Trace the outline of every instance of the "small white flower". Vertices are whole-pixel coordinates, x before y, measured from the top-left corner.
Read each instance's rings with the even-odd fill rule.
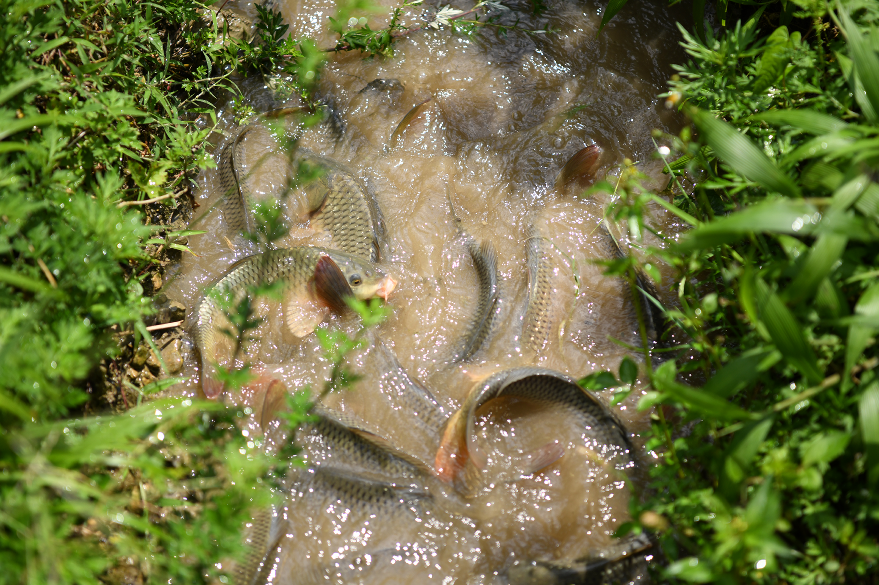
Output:
[[[429,23],[429,26],[435,29],[439,29],[442,26],[449,26],[449,19],[464,12],[460,10],[451,8],[447,5],[437,12],[433,21]]]

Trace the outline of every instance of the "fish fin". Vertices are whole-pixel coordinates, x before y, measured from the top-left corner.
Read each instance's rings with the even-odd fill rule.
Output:
[[[321,209],[329,194],[329,187],[324,176],[311,181],[303,188],[305,195],[307,210],[310,215],[317,213]]]
[[[599,166],[602,150],[598,145],[593,144],[582,149],[576,153],[571,157],[560,171],[555,182],[555,188],[560,189],[572,182],[576,182],[579,186],[584,188],[590,186],[594,183]]]
[[[310,286],[315,298],[335,312],[341,314],[348,310],[346,299],[353,296],[353,292],[346,278],[336,263],[328,256],[324,255],[318,260]]]
[[[434,474],[442,481],[446,483],[453,483],[469,459],[469,455],[466,445],[466,415],[462,410],[458,410],[450,418],[446,425],[434,462]]]
[[[523,470],[523,476],[530,475],[537,473],[561,459],[565,454],[565,449],[560,445],[558,441],[553,441],[521,457],[515,466]]]
[[[266,390],[262,409],[260,415],[259,423],[264,432],[270,423],[274,421],[278,412],[283,411],[286,407],[286,399],[288,392],[286,384],[282,380],[273,379]]]
[[[291,295],[285,300],[284,307],[284,315],[286,324],[290,332],[295,336],[300,338],[310,334],[326,317],[329,312],[328,308],[313,300],[304,296],[298,295]]]

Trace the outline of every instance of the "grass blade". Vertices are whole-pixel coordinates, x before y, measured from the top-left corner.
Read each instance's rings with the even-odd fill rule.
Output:
[[[854,65],[854,69],[863,86],[864,91],[872,109],[869,115],[872,122],[876,121],[876,114],[879,110],[879,59],[872,47],[870,41],[863,36],[856,25],[846,11],[840,11],[840,18],[843,30],[847,38],[851,57]],[[865,115],[869,111],[865,109]]]
[[[823,378],[823,374],[818,366],[817,359],[812,348],[806,340],[803,330],[793,315],[776,293],[772,292],[763,280],[757,279],[758,301],[758,312],[760,319],[779,351],[786,357],[788,362],[803,374],[811,384],[818,384]]]
[[[798,198],[801,194],[797,185],[774,164],[756,145],[730,125],[708,113],[692,107],[689,113],[702,133],[702,137],[721,159],[742,175],[771,191]]]
[[[602,19],[598,31],[600,33],[604,26],[624,7],[628,0],[610,0],[602,15]]]
[[[752,206],[694,229],[677,246],[681,251],[686,252],[702,249],[709,249],[720,244],[734,241],[748,234],[761,232],[766,233],[809,234],[815,229],[812,219],[817,217],[817,207],[799,200],[780,199]]]
[[[862,396],[859,402],[860,427],[862,436],[866,449],[868,479],[874,489],[879,487],[879,381],[874,381]]]
[[[806,109],[802,110],[773,110],[754,115],[747,119],[761,121],[776,125],[788,125],[802,130],[811,134],[820,135],[833,133],[848,127],[847,123],[834,117],[811,110]]]

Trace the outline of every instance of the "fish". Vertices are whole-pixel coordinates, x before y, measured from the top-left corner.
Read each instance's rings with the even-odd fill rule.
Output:
[[[316,154],[304,148],[299,148],[293,160],[294,165],[304,164],[321,170],[320,176],[305,186],[307,197],[307,207],[312,227],[326,230],[330,235],[336,248],[351,255],[367,259],[373,263],[381,260],[386,237],[386,230],[382,214],[373,193],[352,173],[336,162]]]
[[[500,294],[497,252],[492,244],[487,241],[479,242],[464,230],[463,223],[456,213],[448,189],[447,196],[452,215],[456,224],[458,235],[464,239],[478,277],[477,305],[473,316],[467,326],[459,346],[449,361],[452,364],[468,361],[477,354],[493,333],[500,302]]]
[[[572,561],[544,560],[516,561],[506,570],[506,577],[509,585],[610,585],[637,582],[647,574],[647,565],[659,552],[647,534],[641,533],[625,537],[602,550],[583,558]]]
[[[521,339],[522,353],[534,355],[539,354],[546,346],[550,338],[556,318],[554,306],[552,302],[553,284],[553,271],[550,252],[550,243],[542,234],[533,219],[527,230],[526,246],[528,273],[527,296]]]
[[[431,475],[416,463],[409,462],[403,454],[390,448],[377,436],[347,424],[342,415],[315,404],[308,420],[295,430],[294,441],[302,450],[307,467],[293,472],[287,488],[294,500],[302,502],[319,517],[338,513],[348,517],[347,510],[365,517],[377,518],[377,522],[411,522],[415,526],[422,512],[433,506],[433,496],[424,480],[431,480]],[[235,568],[236,583],[268,584],[281,546],[280,542],[286,531],[277,529],[279,513],[264,509],[257,512],[245,535],[247,549],[246,562]],[[305,574],[321,575],[333,567],[311,563],[301,567]],[[384,557],[380,551],[364,551]]]
[[[254,196],[247,187],[246,174],[239,163],[238,148],[245,136],[262,124],[264,120],[297,114],[304,113],[308,110],[302,107],[292,107],[274,110],[260,115],[257,119],[240,129],[234,136],[221,150],[217,166],[217,176],[221,193],[220,206],[226,225],[236,233],[254,233],[256,229],[255,221],[249,212],[255,200]]]
[[[383,373],[379,381],[379,394],[390,403],[390,407],[395,411],[401,411],[405,415],[409,432],[416,431],[421,438],[417,439],[419,451],[423,447],[429,452],[432,446],[436,448],[440,434],[448,418],[448,413],[439,403],[431,391],[423,384],[409,375],[402,366],[393,352],[380,338],[374,345],[373,350],[380,369]],[[432,461],[423,463],[432,465]]]
[[[561,191],[572,184],[582,190],[587,188],[594,184],[600,164],[603,151],[598,145],[594,144],[581,149],[570,158],[557,175],[554,186],[557,191]]]
[[[194,337],[202,358],[202,388],[207,398],[215,398],[224,388],[216,379],[216,348],[219,332],[227,325],[221,302],[223,298],[234,307],[248,294],[249,287],[280,282],[283,288],[283,309],[287,326],[293,335],[302,337],[310,333],[326,316],[329,311],[344,313],[347,309],[347,297],[366,299],[377,297],[386,299],[396,286],[396,281],[378,270],[366,260],[337,251],[313,247],[271,250],[248,257],[236,263],[219,279],[207,288],[195,311]]]
[[[429,472],[419,463],[390,445],[383,437],[360,428],[352,421],[317,404],[312,411],[311,420],[303,424],[296,430],[295,440],[302,450],[306,463],[314,468],[329,468],[365,479],[379,481],[394,485],[412,485]]]
[[[313,523],[329,522],[343,524],[356,518],[367,518],[373,530],[386,526],[419,528],[423,517],[432,511],[433,499],[430,493],[416,484],[403,486],[330,467],[315,467],[301,470],[295,473],[288,489],[297,513],[291,514],[289,508],[279,510],[277,515],[271,512],[263,512],[255,518],[251,532],[257,535],[268,534],[270,538],[257,537],[249,541],[250,547],[247,554],[247,564],[235,570],[236,583],[266,585],[277,581],[279,565],[283,565],[283,540],[297,531],[297,523],[301,522],[313,529]],[[334,567],[325,560],[301,558],[297,560],[296,579],[287,574],[279,580],[285,582],[323,582],[321,575],[333,572]],[[392,556],[386,555],[388,544],[386,540],[373,550],[366,546],[350,556],[358,558],[370,555],[377,557],[369,561],[391,562]],[[281,526],[280,517],[286,517],[285,526]]]
[[[578,385],[574,379],[558,372],[542,368],[524,367],[500,372],[477,384],[470,392],[461,408],[451,416],[445,428],[434,466],[437,475],[443,482],[456,484],[465,497],[472,496],[481,482],[480,475],[487,462],[487,456],[479,445],[476,430],[476,412],[481,406],[498,397],[519,397],[538,402],[558,404],[576,415],[583,428],[595,436],[597,442],[610,448],[620,460],[620,465],[627,467],[634,465],[634,451],[624,427],[617,417],[592,394]],[[564,455],[564,449],[557,443],[550,443],[514,462],[514,467],[533,473],[553,463]]]

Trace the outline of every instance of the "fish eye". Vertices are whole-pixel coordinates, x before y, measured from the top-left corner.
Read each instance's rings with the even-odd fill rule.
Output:
[[[353,274],[349,279],[350,284],[353,286],[358,286],[362,284],[362,279],[360,275],[358,274]]]

